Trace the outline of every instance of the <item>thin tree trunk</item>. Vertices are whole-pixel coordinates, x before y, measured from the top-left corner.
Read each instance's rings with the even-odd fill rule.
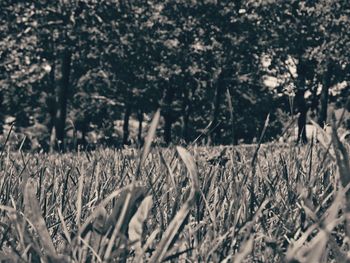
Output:
[[[209,137],[211,143],[214,144],[220,139],[220,134],[219,121],[220,107],[222,98],[224,90],[224,85],[223,74],[220,74],[216,87],[215,93],[215,97],[213,107],[213,111],[210,129],[211,133]]]
[[[129,121],[131,113],[131,105],[132,104],[128,103],[126,105],[124,117],[123,128],[123,143],[124,145],[128,144],[129,140]]]
[[[3,100],[3,95],[1,89],[0,91],[0,110],[1,108],[0,113],[0,135],[4,134],[3,133],[4,119],[4,115]]]
[[[53,152],[55,148],[56,134],[55,130],[56,114],[56,106],[54,105],[52,111],[49,108],[49,121],[47,125],[49,136],[50,134],[49,148],[49,152],[51,153]],[[53,104],[55,104],[56,101],[52,100]]]
[[[78,147],[85,149],[86,147],[87,142],[86,139],[86,135],[88,131],[89,123],[90,123],[89,118],[85,117],[87,116],[85,115],[81,118],[76,119],[75,124],[74,131],[74,150],[78,150],[80,148]],[[81,133],[81,137],[79,136],[79,132]]]
[[[306,87],[306,79],[305,75],[304,75],[307,69],[306,68],[307,66],[305,62],[300,59],[298,65],[297,64],[298,80],[298,85],[296,94],[295,99],[296,105],[300,114],[298,120],[298,130],[297,143],[307,143],[306,128],[305,130],[306,124],[306,120],[308,108],[306,102],[304,95],[305,95]]]
[[[165,142],[167,145],[171,143],[172,139],[172,119],[170,115],[168,114],[167,113],[164,117],[165,122],[164,127],[164,138]]]
[[[51,63],[51,68],[50,72],[48,76],[48,81],[46,89],[47,96],[46,101],[47,111],[49,115],[49,118],[47,123],[47,127],[49,135],[48,149],[50,153],[54,151],[55,147],[56,134],[55,131],[56,120],[57,110],[57,85],[55,76],[56,72],[56,59],[57,59],[54,54],[55,54],[55,46],[53,42],[49,42],[48,49],[51,55],[49,56],[49,60]]]
[[[182,117],[183,121],[182,126],[182,138],[186,141],[184,142],[188,142],[189,138],[188,137],[188,128],[190,112],[191,109],[190,98],[189,99],[190,93],[186,86],[185,88],[184,93],[184,99],[182,107]]]
[[[185,142],[188,142],[189,140],[189,135],[188,131],[189,125],[189,120],[190,112],[188,108],[190,107],[188,106],[184,113],[183,118],[183,119],[182,136]]]
[[[306,121],[307,111],[306,103],[304,98],[303,95],[301,99],[300,97],[299,112],[300,114],[298,120],[298,133],[297,142],[307,143],[306,128],[305,130],[306,125]]]
[[[318,119],[318,124],[323,128],[325,124],[327,121],[328,103],[329,95],[329,88],[331,84],[331,66],[329,61],[327,64],[327,69],[325,73],[324,72],[322,87],[320,98],[320,103]]]
[[[172,140],[172,124],[174,120],[173,114],[171,106],[172,103],[174,98],[174,88],[170,87],[166,90],[166,91],[164,99],[165,105],[164,110],[163,108],[164,126],[164,140],[166,144],[170,144]]]
[[[139,109],[138,112],[138,123],[139,121],[138,130],[138,142],[140,146],[143,144],[142,132],[143,118],[143,113],[142,109]]]
[[[73,151],[79,150],[78,149],[78,132],[76,128],[76,127],[73,126],[73,149],[72,147]]]
[[[47,128],[49,137],[50,138],[48,142],[48,149],[50,153],[54,151],[55,149],[56,143],[55,145],[56,137],[55,126],[56,122],[57,106],[56,90],[55,73],[55,65],[53,65],[52,69],[49,76],[46,92],[47,92],[46,104],[48,116],[48,119],[46,123]]]
[[[86,138],[87,130],[87,125],[83,125],[81,132],[82,132],[81,144],[84,150],[86,148],[87,144]]]
[[[56,148],[56,129],[54,125],[53,125],[50,132],[50,138],[49,147],[49,151],[50,153],[54,152],[54,151]]]
[[[66,50],[63,55],[62,62],[62,74],[61,85],[59,85],[58,96],[58,105],[56,117],[56,139],[59,145],[60,149],[64,150],[65,129],[65,125],[67,112],[67,107],[68,95],[70,83],[70,78],[69,80],[70,75],[71,65],[71,52],[68,50]]]
[[[227,87],[226,93],[228,104],[229,111],[230,115],[231,127],[231,137],[232,145],[237,145],[237,139],[235,135],[235,126],[234,111],[232,98],[229,87],[228,89]]]

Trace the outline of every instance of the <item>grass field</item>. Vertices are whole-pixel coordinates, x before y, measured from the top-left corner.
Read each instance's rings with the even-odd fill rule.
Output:
[[[184,262],[349,262],[349,198],[347,191],[349,187],[343,188],[349,181],[349,158],[346,151],[349,147],[337,141],[329,151],[320,145],[311,144],[304,146],[270,144],[257,146],[215,147],[210,148],[191,146],[186,149],[181,147],[159,148],[146,143],[143,152],[133,149],[120,150],[100,149],[95,151],[60,154],[35,154],[3,151],[0,158],[0,214],[0,262],[159,262],[163,261]]]

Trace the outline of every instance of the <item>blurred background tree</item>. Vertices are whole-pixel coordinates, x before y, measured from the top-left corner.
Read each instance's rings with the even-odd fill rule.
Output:
[[[0,118],[1,132],[7,129],[10,121],[15,120],[14,143],[20,145],[22,136],[27,136],[25,147],[48,150],[95,146],[99,144],[114,146],[133,143],[142,144],[145,124],[159,106],[162,111],[162,132],[164,144],[180,141],[212,144],[253,143],[261,132],[266,116],[270,113],[270,123],[264,139],[271,140],[278,137],[291,118],[299,112],[299,141],[307,141],[303,128],[310,117],[314,119],[322,126],[327,122],[329,110],[343,108],[349,95],[350,59],[349,35],[350,7],[348,1],[305,0],[301,1],[290,0],[262,1],[243,0],[205,1],[110,1],[106,0],[42,1],[35,2],[3,0],[0,4]],[[7,134],[1,133],[2,142]]]

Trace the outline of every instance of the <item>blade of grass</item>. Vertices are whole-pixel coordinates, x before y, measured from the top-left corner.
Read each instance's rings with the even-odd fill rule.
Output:
[[[83,238],[79,237],[79,239],[83,244],[84,246],[90,250],[95,257],[98,263],[99,262],[103,262],[101,258],[98,254],[94,249],[94,248],[90,246],[88,242]]]
[[[196,165],[193,158],[188,151],[183,148],[178,146],[176,148],[178,153],[185,164],[189,172],[191,180],[191,190],[188,198],[177,213],[170,223],[168,227],[165,231],[160,242],[159,243],[149,262],[153,263],[162,261],[166,254],[170,245],[173,241],[179,230],[182,225],[187,217],[191,208],[195,204],[195,200],[199,193],[199,186],[198,173]]]
[[[269,113],[266,118],[263,129],[260,136],[257,147],[254,153],[252,160],[252,167],[256,166],[255,165],[256,160],[258,155],[258,152],[260,148],[262,141],[269,123],[270,113]]]
[[[104,256],[104,260],[107,261],[108,261],[111,255],[112,250],[115,243],[115,241],[119,233],[119,231],[123,223],[124,218],[127,212],[128,206],[130,202],[131,196],[131,192],[128,192],[126,197],[125,202],[123,206],[119,217],[109,242]]]
[[[57,254],[52,241],[44,220],[41,214],[42,213],[40,209],[38,201],[35,195],[35,189],[33,179],[28,179],[25,189],[24,194],[24,199],[25,215],[35,228],[37,232],[42,245],[46,254],[50,257],[57,258]]]
[[[348,186],[350,182],[350,173],[349,175],[350,167],[350,159],[349,154],[346,148],[340,140],[337,133],[336,118],[334,113],[333,111],[332,118],[332,139],[336,158],[337,162],[338,171],[341,183],[344,188]],[[345,200],[346,198],[345,212],[350,215],[350,194],[348,191],[346,194]],[[348,216],[346,221],[346,229],[345,231],[347,236],[350,237],[350,217]]]
[[[141,243],[142,241],[143,225],[148,216],[148,214],[153,204],[152,197],[153,196],[148,196],[144,198],[137,211],[130,221],[128,229],[128,233],[129,239],[130,242],[134,242],[135,254],[135,258],[136,258],[141,262],[143,258],[142,244]]]
[[[149,154],[152,142],[155,136],[157,127],[159,122],[160,116],[160,109],[158,109],[155,114],[152,120],[149,128],[148,133],[145,139],[145,141],[139,160],[135,177],[137,181],[141,171],[141,168],[148,155]]]
[[[116,190],[110,194],[103,200],[101,202],[99,206],[104,208],[111,200],[117,197],[123,192],[127,190],[131,191],[130,190],[133,186],[130,184]],[[81,227],[78,232],[78,236],[85,232],[86,230],[93,222],[98,216],[100,212],[99,213],[99,209],[95,209],[85,220],[84,224]]]
[[[5,150],[7,144],[9,140],[11,132],[12,132],[15,122],[15,121],[11,123],[10,129],[8,133],[5,141],[0,154],[0,160],[2,160],[3,154]]]
[[[82,201],[83,191],[84,177],[81,175],[79,179],[78,188],[76,203],[76,207],[77,211],[76,216],[76,223],[79,229],[81,225],[80,225],[82,209]]]
[[[63,231],[64,234],[69,244],[71,244],[71,240],[69,232],[63,216],[61,210],[58,208],[57,210],[59,218],[60,219]]]

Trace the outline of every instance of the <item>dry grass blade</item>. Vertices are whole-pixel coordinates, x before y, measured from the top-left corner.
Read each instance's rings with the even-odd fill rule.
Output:
[[[69,232],[66,224],[64,218],[60,209],[57,209],[58,214],[60,219],[63,231],[64,234],[69,244],[71,244],[71,240]]]
[[[170,166],[165,159],[162,152],[160,150],[159,152],[160,158],[162,162],[165,166],[167,169],[170,179],[171,182],[173,187],[175,188],[176,186],[175,179],[173,178],[175,178],[172,170]]]
[[[191,145],[195,145],[200,138],[204,135],[205,135],[209,134],[212,130],[216,128],[219,125],[217,125],[210,130],[210,129],[212,126],[212,121],[210,121],[208,125],[203,129],[202,130],[200,134],[192,141]]]
[[[137,210],[138,206],[143,199],[147,191],[146,187],[140,186],[135,186],[130,188],[132,189],[127,189],[121,192],[119,196],[116,201],[111,214],[109,215],[103,228],[99,230],[101,233],[105,234],[109,229],[114,227],[118,219],[120,219],[124,206],[127,206],[127,212],[124,219],[126,224],[123,224],[121,231],[124,233],[130,220],[132,216]],[[130,199],[127,203],[128,195],[130,195]]]
[[[128,205],[130,204],[131,196],[131,192],[128,192],[126,198],[125,197],[125,202],[123,206],[119,216],[118,221],[117,221],[113,231],[104,256],[104,260],[109,260],[112,252],[113,247],[115,243],[115,241],[120,231],[120,227],[121,228],[123,224],[124,226],[123,222],[128,209]]]
[[[37,232],[43,248],[46,255],[50,257],[57,258],[57,255],[45,222],[42,216],[42,211],[41,211],[35,194],[36,190],[35,189],[33,180],[29,179],[27,182],[24,193],[24,204],[25,208],[24,212],[26,216],[30,222],[35,228]]]
[[[254,241],[255,237],[256,236],[252,235],[251,236],[246,242],[242,244],[240,249],[239,251],[235,256],[233,262],[243,262],[246,257],[252,252],[254,245]],[[223,261],[226,262],[228,261]]]
[[[350,167],[350,161],[349,154],[347,150],[340,140],[337,133],[334,118],[335,120],[335,116],[333,114],[332,131],[332,139],[334,147],[335,153],[336,158],[339,171],[339,173],[342,185],[345,187],[349,184],[350,180],[350,173],[349,175]]]
[[[159,227],[158,229],[157,227],[149,236],[144,245],[143,244],[142,252],[143,254],[147,252],[146,251],[150,248],[151,248],[151,247],[153,243],[160,231]]]
[[[105,260],[109,259],[116,239],[120,232],[124,234],[129,223],[131,218],[136,211],[139,204],[143,199],[147,190],[144,186],[137,186],[133,183],[130,190],[127,190],[121,193],[112,211],[111,215],[107,218],[105,226],[101,229],[100,233],[106,233],[109,229],[113,229],[113,231],[104,256]]]
[[[23,152],[22,151],[22,149],[27,137],[25,136],[27,135],[25,135],[22,140],[18,150],[19,153]]]
[[[142,259],[142,245],[141,243],[142,239],[143,225],[148,216],[150,210],[153,204],[152,197],[153,196],[146,196],[140,205],[137,211],[130,221],[128,229],[129,241],[134,244],[135,252],[135,256],[139,261],[139,263]]]
[[[84,239],[83,238],[79,238],[79,239],[84,245],[84,246],[90,250],[94,256],[97,262],[103,262],[99,255],[98,254],[93,247],[90,246],[88,242]],[[85,261],[86,263],[86,260]]]
[[[191,186],[191,190],[188,198],[177,213],[170,223],[156,249],[151,258],[149,262],[161,262],[167,252],[170,245],[174,239],[180,228],[188,215],[191,208],[195,202],[195,198],[199,193],[199,184],[197,168],[193,158],[188,151],[181,147],[177,147],[177,150],[181,158],[184,162],[189,172],[192,182]]]
[[[102,231],[100,230],[103,229],[106,223],[107,217],[107,210],[102,206],[100,206],[96,208],[95,212],[95,216],[96,216],[92,224],[93,229],[98,231]]]
[[[252,165],[254,168],[255,164],[258,154],[263,138],[266,132],[266,130],[268,126],[270,117],[270,113],[269,113],[266,118],[263,129],[260,136],[257,147],[254,153],[252,160]]]
[[[341,183],[344,188],[349,185],[350,181],[350,159],[349,154],[346,148],[340,140],[336,131],[335,116],[333,112],[332,119],[332,138],[337,164],[339,175],[341,182]],[[346,199],[345,212],[348,214],[350,213],[350,192],[346,193]],[[350,218],[349,216],[347,217],[346,228],[346,233],[349,238],[350,236]]]
[[[138,179],[141,167],[147,157],[151,147],[152,142],[156,133],[156,130],[159,122],[160,116],[160,109],[158,109],[155,114],[153,118],[149,128],[148,133],[145,139],[145,143],[143,148],[141,154],[136,174],[136,180]]]
[[[214,229],[216,229],[217,228],[216,219],[215,215],[213,213],[207,200],[206,199],[206,198],[203,192],[200,189],[201,196],[204,202],[206,208],[208,212],[210,219],[212,222]]]
[[[0,154],[0,160],[2,159],[3,155],[4,152],[8,141],[9,141],[10,136],[14,126],[15,122],[12,122],[11,127],[10,125],[10,129],[8,133],[5,141]]]
[[[182,160],[185,164],[190,174],[190,177],[192,181],[192,192],[193,194],[198,192],[199,186],[198,174],[198,170],[194,159],[190,153],[185,149],[183,147],[177,146],[176,148]]]
[[[82,208],[82,201],[83,189],[84,177],[82,176],[80,176],[79,180],[77,196],[76,205],[77,211],[76,218],[76,222],[78,226],[78,230],[80,228],[80,224]]]
[[[0,252],[0,262],[21,262],[21,261],[18,255],[14,253],[8,253]]]
[[[344,219],[338,217],[339,212],[342,207],[342,201],[344,197],[344,190],[338,192],[335,199],[332,204],[325,213],[325,217],[323,222],[318,222],[310,226],[288,249],[286,256],[286,262],[294,262],[295,259],[302,262],[319,262],[325,250],[330,234],[335,227],[341,223]],[[309,242],[308,240],[311,234],[319,227],[318,233]],[[306,258],[306,261],[301,259]]]
[[[296,241],[290,244],[286,253],[286,262],[291,262],[297,256],[297,252],[302,248],[304,244],[307,240],[309,236],[317,227],[317,225],[315,224],[311,226],[296,240]]]
[[[316,137],[317,139],[325,149],[327,149],[329,144],[331,141],[331,136],[327,134],[325,130],[320,127],[315,121],[311,120],[310,120],[312,124],[316,129]]]
[[[293,126],[298,118],[299,116],[299,112],[297,115],[293,116],[291,120],[290,120],[288,124],[282,132],[278,138],[278,142],[279,141],[284,138],[284,137],[289,131]]]
[[[326,233],[322,231],[315,239],[316,243],[315,241],[314,247],[311,248],[313,249],[310,249],[309,255],[307,256],[305,262],[321,262],[321,258],[329,256],[324,254],[328,252],[326,248],[326,246],[328,241],[328,237]],[[338,261],[336,261],[339,263],[342,263]]]
[[[16,213],[17,212],[15,208],[8,206],[0,205],[0,210],[5,211],[9,213]]]
[[[131,184],[128,185],[123,187],[124,188],[118,189],[113,192],[103,200],[102,201],[99,206],[100,207],[104,208],[111,200],[121,195],[121,193],[125,192],[126,191],[130,191],[134,186]],[[78,232],[78,236],[82,235],[89,227],[95,220],[99,215],[100,211],[99,209],[95,209],[86,219],[84,223],[81,227]],[[105,230],[106,223],[101,227],[102,228],[97,230],[102,231],[104,231],[104,233],[109,229]],[[108,217],[111,218],[111,215]]]
[[[149,262],[161,262],[167,252],[168,249],[178,231],[186,218],[192,206],[193,202],[193,198],[187,200],[180,209],[171,222],[163,235],[163,236]]]
[[[105,237],[99,230],[103,228],[106,222],[108,214],[107,215],[107,211],[104,206],[99,206],[95,209],[94,213],[96,216],[93,221],[92,224],[92,231],[90,239],[90,244],[94,251],[99,252],[102,242]]]

